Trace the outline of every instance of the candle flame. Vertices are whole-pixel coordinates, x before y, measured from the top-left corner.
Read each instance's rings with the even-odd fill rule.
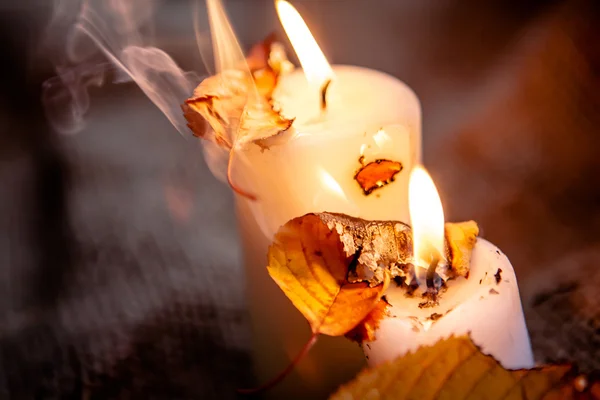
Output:
[[[309,84],[313,85],[320,88],[329,80],[333,79],[333,72],[327,60],[298,11],[288,2],[284,0],[276,0],[276,7],[280,20],[289,39],[299,59]]]
[[[412,169],[409,184],[409,206],[410,216],[413,233],[413,245],[415,260],[418,266],[426,268],[433,260],[443,257],[444,251],[444,218],[443,209],[439,195],[434,183],[431,177],[423,167],[417,166]]]

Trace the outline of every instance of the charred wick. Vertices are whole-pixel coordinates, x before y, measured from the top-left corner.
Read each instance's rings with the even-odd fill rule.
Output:
[[[435,272],[439,262],[439,257],[435,256],[434,257],[429,266],[427,271],[426,278],[426,283],[428,290],[429,291],[433,290],[437,292],[435,286],[434,280],[435,276]]]
[[[326,111],[327,105],[327,92],[329,88],[332,81],[333,80],[329,79],[322,85],[320,92],[321,96],[321,104],[320,102],[321,110],[322,112]]]

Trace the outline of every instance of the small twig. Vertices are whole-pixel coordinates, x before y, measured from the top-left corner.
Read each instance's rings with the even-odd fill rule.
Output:
[[[321,111],[325,111],[327,107],[327,99],[326,97],[328,89],[332,81],[331,79],[327,79],[321,87],[320,91],[321,97]]]
[[[313,333],[308,342],[304,346],[299,353],[290,363],[287,367],[274,378],[266,383],[256,388],[248,389],[238,389],[237,392],[241,394],[248,395],[256,394],[264,391],[269,389],[273,387],[280,382],[289,375],[289,374],[301,360],[309,351],[313,347],[317,340],[319,335],[318,333]]]
[[[231,175],[233,154],[233,150],[231,150],[229,154],[229,156],[227,168],[227,179],[228,183],[234,192],[250,200],[254,201],[258,200],[256,196],[236,186],[233,181]]]

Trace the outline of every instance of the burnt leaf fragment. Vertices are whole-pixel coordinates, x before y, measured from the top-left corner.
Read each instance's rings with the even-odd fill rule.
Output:
[[[375,190],[383,187],[393,182],[397,174],[402,171],[403,167],[401,163],[397,161],[393,161],[385,159],[378,159],[362,166],[356,173],[354,177],[365,195],[369,195]]]

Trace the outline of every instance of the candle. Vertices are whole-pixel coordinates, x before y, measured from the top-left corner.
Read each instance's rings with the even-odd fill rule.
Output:
[[[506,368],[529,368],[533,366],[533,358],[520,300],[515,273],[507,257],[495,245],[478,238],[472,253],[468,278],[461,277],[447,281],[447,289],[441,293],[436,306],[423,308],[418,305],[424,301],[421,296],[407,296],[404,289],[396,288],[390,289],[386,296],[390,304],[388,317],[381,321],[375,341],[364,345],[364,350],[370,365],[376,365],[415,350],[422,346],[434,345],[438,340],[454,335],[470,334],[474,342],[485,353],[492,355]],[[433,182],[422,168],[416,168],[411,176],[409,200],[414,246],[415,261],[420,272],[420,283],[422,287],[424,273],[433,258],[444,253],[443,246],[444,234],[443,209]]]
[[[246,270],[248,304],[253,326],[253,355],[257,377],[262,381],[272,378],[294,358],[311,335],[308,324],[269,276],[265,267],[268,248],[278,228],[292,218],[311,212],[327,211],[344,213],[368,219],[394,219],[408,222],[408,177],[412,166],[420,161],[421,133],[420,106],[417,98],[410,88],[400,81],[381,72],[352,66],[329,66],[297,12],[287,3],[279,1],[278,12],[305,69],[283,77],[273,95],[284,116],[295,118],[292,128],[265,150],[253,145],[236,152],[232,175],[235,182],[257,197],[256,202],[238,195],[236,202]],[[277,398],[325,398],[341,383],[353,377],[365,361],[358,346],[341,338],[322,337],[316,345],[298,365],[292,374],[269,394]],[[386,159],[402,166],[389,184],[381,182],[367,195],[355,177],[360,168]],[[322,110],[321,97],[322,89],[329,79],[331,83],[325,93],[326,107]]]

